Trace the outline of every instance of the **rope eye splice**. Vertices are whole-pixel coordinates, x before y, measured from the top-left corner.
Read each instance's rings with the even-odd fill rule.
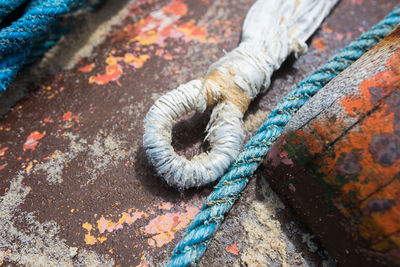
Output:
[[[237,159],[215,187],[213,192],[206,198],[200,211],[193,219],[184,235],[175,248],[166,266],[193,266],[198,262],[206,250],[209,243],[223,221],[225,216],[239,197],[259,165],[263,162],[272,145],[282,132],[285,126],[295,114],[307,101],[321,90],[327,84],[386,36],[392,32],[400,23],[400,6],[397,6],[391,13],[368,31],[363,33],[359,38],[351,43],[307,77],[283,99],[276,107],[239,154]]]
[[[260,92],[264,91],[269,87],[271,76],[281,65],[290,54],[298,55],[304,53],[307,48],[305,42],[317,28],[330,11],[339,0],[306,0],[300,1],[286,0],[278,1],[258,0],[250,9],[244,22],[241,41],[239,45],[210,66],[204,79],[196,79],[182,85],[159,98],[151,108],[144,121],[143,145],[150,160],[159,175],[170,185],[182,190],[194,187],[199,187],[213,182],[223,175],[238,155],[244,139],[243,123],[242,119],[250,103]],[[203,112],[208,108],[212,109],[210,120],[206,128],[206,138],[210,144],[211,150],[195,156],[190,160],[177,154],[171,145],[172,135],[172,128],[179,118],[192,111]]]

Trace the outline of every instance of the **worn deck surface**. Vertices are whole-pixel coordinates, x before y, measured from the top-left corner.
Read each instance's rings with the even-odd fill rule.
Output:
[[[115,18],[111,18],[110,12],[117,15],[118,10],[109,1],[96,15],[108,14],[107,21],[121,21],[109,29],[103,25],[106,36],[92,51],[89,46],[70,70],[52,70],[53,74],[27,78],[22,74],[13,89],[23,83],[29,90],[24,99],[18,101],[0,122],[0,263],[14,265],[84,265],[103,266],[107,263],[122,266],[151,266],[165,263],[190,221],[199,209],[203,199],[213,187],[205,188],[180,193],[164,184],[154,173],[145,156],[141,144],[143,131],[142,122],[149,108],[160,95],[180,84],[204,74],[208,66],[223,54],[223,49],[230,50],[238,44],[242,21],[253,0],[201,0],[134,0]],[[250,265],[255,266],[321,265],[323,261],[332,262],[325,252],[269,188],[268,184],[260,175],[256,175],[223,224],[199,265],[208,266]],[[244,122],[248,139],[280,99],[307,74],[390,12],[398,1],[392,0],[342,0],[311,40],[309,52],[297,60],[289,59],[275,76],[270,90],[253,102]],[[174,129],[174,140],[176,149],[188,156],[207,148],[201,144],[207,115],[181,122]],[[0,101],[4,103],[13,98],[8,92]],[[117,4],[124,7],[123,0]]]

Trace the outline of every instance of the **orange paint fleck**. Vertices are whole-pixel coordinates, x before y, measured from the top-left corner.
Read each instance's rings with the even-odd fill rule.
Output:
[[[91,235],[92,225],[87,222],[86,222],[81,226],[89,232],[85,235],[85,243],[89,245],[92,245],[96,243],[97,241],[97,239],[93,236]]]
[[[166,14],[178,15],[182,16],[186,14],[187,12],[187,5],[181,1],[174,1],[162,8],[163,12]]]
[[[320,51],[324,51],[325,49],[325,41],[321,38],[316,38],[314,39],[313,39],[312,43],[315,48]]]
[[[85,222],[82,227],[88,231],[85,236],[85,240],[86,244],[92,245],[98,242],[102,243],[107,240],[107,236],[106,232],[110,233],[114,231],[122,229],[124,224],[130,225],[140,218],[149,216],[146,213],[137,211],[138,210],[132,211],[134,210],[130,208],[128,212],[122,212],[120,219],[116,222],[112,221],[111,219],[107,219],[102,215],[98,221],[97,219],[97,228],[93,227],[89,222]],[[93,234],[91,233],[92,229],[95,233]]]
[[[364,3],[364,0],[349,0],[349,2],[353,5],[360,5]]]
[[[33,163],[31,162],[29,162],[28,165],[25,170],[26,170],[27,173],[29,173],[33,166]]]
[[[4,156],[6,151],[10,148],[6,147],[3,147],[5,148],[0,149],[0,156]]]
[[[95,83],[99,85],[103,85],[107,84],[111,81],[115,81],[122,75],[123,71],[123,70],[121,66],[117,64],[118,65],[107,65],[105,71],[106,73],[101,75],[91,76],[89,78],[89,83]]]
[[[46,123],[50,123],[55,122],[50,118],[45,118],[42,120]]]
[[[79,70],[77,71],[86,72],[84,73],[91,72],[95,66],[95,63],[90,63],[92,64],[89,64],[83,67],[77,69]]]
[[[322,28],[323,31],[327,33],[332,33],[333,31],[333,29],[325,25],[323,25]]]
[[[216,43],[216,38],[207,37],[207,31],[205,27],[196,25],[195,21],[191,20],[187,22],[180,22],[180,19],[187,14],[188,10],[187,6],[183,0],[173,0],[159,10],[152,12],[147,16],[138,20],[136,23],[126,26],[122,31],[116,32],[113,41],[126,39],[129,40],[128,44],[135,43],[138,47],[133,46],[132,49],[135,53],[128,53],[121,57],[109,56],[106,60],[106,65],[105,74],[99,74],[89,77],[89,83],[95,83],[101,86],[115,80],[118,85],[118,79],[123,73],[124,64],[119,65],[120,60],[136,68],[140,68],[150,59],[150,55],[146,47],[156,45],[162,48],[165,44],[165,40],[169,38],[181,39],[187,41],[196,40],[200,42],[205,42]],[[161,57],[164,51],[157,49],[155,53]],[[167,60],[172,59],[172,55],[167,54],[163,57]]]
[[[130,38],[130,42],[137,42],[142,46],[148,46],[154,44],[162,46],[164,45],[164,40],[168,38],[182,38],[186,41],[195,40],[203,42],[216,42],[215,38],[207,38],[206,27],[198,27],[193,20],[186,22],[180,23],[180,19],[187,14],[187,6],[183,0],[173,0],[159,11],[152,12],[146,17],[141,19],[133,25],[129,25],[123,29],[123,31],[117,34],[116,40],[127,37]]]
[[[174,58],[173,57],[171,54],[168,53],[164,55],[164,57],[166,60],[170,60]]]
[[[147,224],[144,230],[145,234],[153,235],[148,240],[148,244],[153,247],[160,247],[172,241],[175,237],[175,233],[181,229],[186,227],[190,222],[199,210],[199,208],[194,206],[186,206],[186,211],[184,212],[167,213],[163,215],[158,216],[150,221],[148,225]]]
[[[97,238],[97,240],[101,243],[102,243],[107,240],[107,237],[104,236],[102,237]]]
[[[67,111],[69,112],[64,113],[62,117],[63,121],[67,121],[76,120],[74,121],[79,122],[79,117],[75,115],[74,114],[73,116],[71,111]]]
[[[197,27],[195,24],[194,20],[192,20],[187,23],[184,23],[178,26],[176,30],[183,34],[183,39],[187,41],[194,40],[203,41],[201,42],[206,42],[207,40],[211,42],[215,42],[215,40],[213,39],[207,39],[206,34],[206,28],[204,27]]]
[[[235,255],[238,255],[239,253],[239,247],[235,244],[233,244],[228,246],[227,245],[226,250],[229,252]]]
[[[23,150],[25,151],[28,149],[35,150],[36,146],[40,143],[37,141],[41,139],[46,135],[46,131],[44,131],[41,133],[37,131],[33,131],[27,138],[23,146]]]
[[[150,56],[146,54],[140,55],[139,57],[135,57],[133,54],[129,53],[127,53],[126,55],[125,53],[124,60],[125,62],[135,67],[136,68],[141,68],[146,61],[150,58]]]
[[[99,231],[100,234],[104,233],[105,231],[110,232],[123,228],[123,224],[127,224],[130,225],[138,219],[147,216],[144,212],[140,212],[136,210],[135,212],[130,211],[129,213],[125,212],[123,212],[121,218],[117,221],[119,222],[113,222],[112,220],[106,219],[102,216],[97,222],[97,227]]]

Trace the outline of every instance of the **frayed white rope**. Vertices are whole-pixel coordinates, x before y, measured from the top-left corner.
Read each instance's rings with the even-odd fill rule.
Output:
[[[145,121],[145,127],[146,131],[143,138],[143,144],[152,163],[158,171],[170,185],[178,186],[180,188],[187,188],[209,183],[215,180],[215,177],[221,176],[225,170],[236,157],[243,141],[242,118],[242,113],[233,107],[231,103],[221,103],[212,111],[210,122],[206,129],[208,133],[207,138],[210,143],[211,149],[208,153],[204,153],[194,156],[190,161],[183,156],[176,154],[171,144],[172,135],[171,137],[172,128],[177,120],[184,115],[199,108],[202,110],[206,107],[205,96],[201,97],[202,93],[202,82],[198,80],[193,80],[164,95],[153,105],[148,114]]]
[[[143,145],[151,162],[155,166],[157,173],[165,179],[167,183],[180,189],[186,189],[192,187],[205,185],[218,179],[226,170],[237,156],[242,145],[244,135],[242,127],[242,119],[251,100],[255,98],[260,91],[269,87],[272,73],[279,68],[288,55],[293,53],[297,55],[305,52],[307,48],[305,42],[316,29],[338,0],[258,0],[249,11],[245,19],[242,36],[242,40],[238,47],[228,53],[211,65],[204,80],[193,80],[166,94],[156,101],[145,118],[144,127]],[[210,151],[197,155],[190,160],[177,154],[171,145],[172,137],[172,128],[178,119],[192,111],[204,112],[207,107],[213,108],[210,120],[206,128],[207,134],[206,138],[210,144]]]

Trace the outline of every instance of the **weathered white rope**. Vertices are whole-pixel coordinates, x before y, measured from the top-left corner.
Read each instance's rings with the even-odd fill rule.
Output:
[[[307,48],[305,42],[316,29],[338,0],[258,0],[250,9],[245,20],[242,35],[242,40],[238,47],[228,53],[210,66],[205,78],[191,81],[166,94],[156,101],[146,116],[144,123],[145,132],[143,138],[143,145],[151,162],[155,167],[159,175],[163,177],[167,183],[180,189],[185,189],[196,186],[201,186],[217,180],[226,170],[237,156],[242,145],[244,134],[242,127],[242,119],[250,102],[263,90],[269,87],[272,73],[279,68],[285,59],[292,53],[296,55],[304,53]],[[206,128],[207,134],[206,138],[209,142],[211,147],[210,151],[197,155],[190,160],[177,154],[171,144],[173,126],[179,118],[191,111],[204,112],[207,107],[213,108],[210,120]]]

